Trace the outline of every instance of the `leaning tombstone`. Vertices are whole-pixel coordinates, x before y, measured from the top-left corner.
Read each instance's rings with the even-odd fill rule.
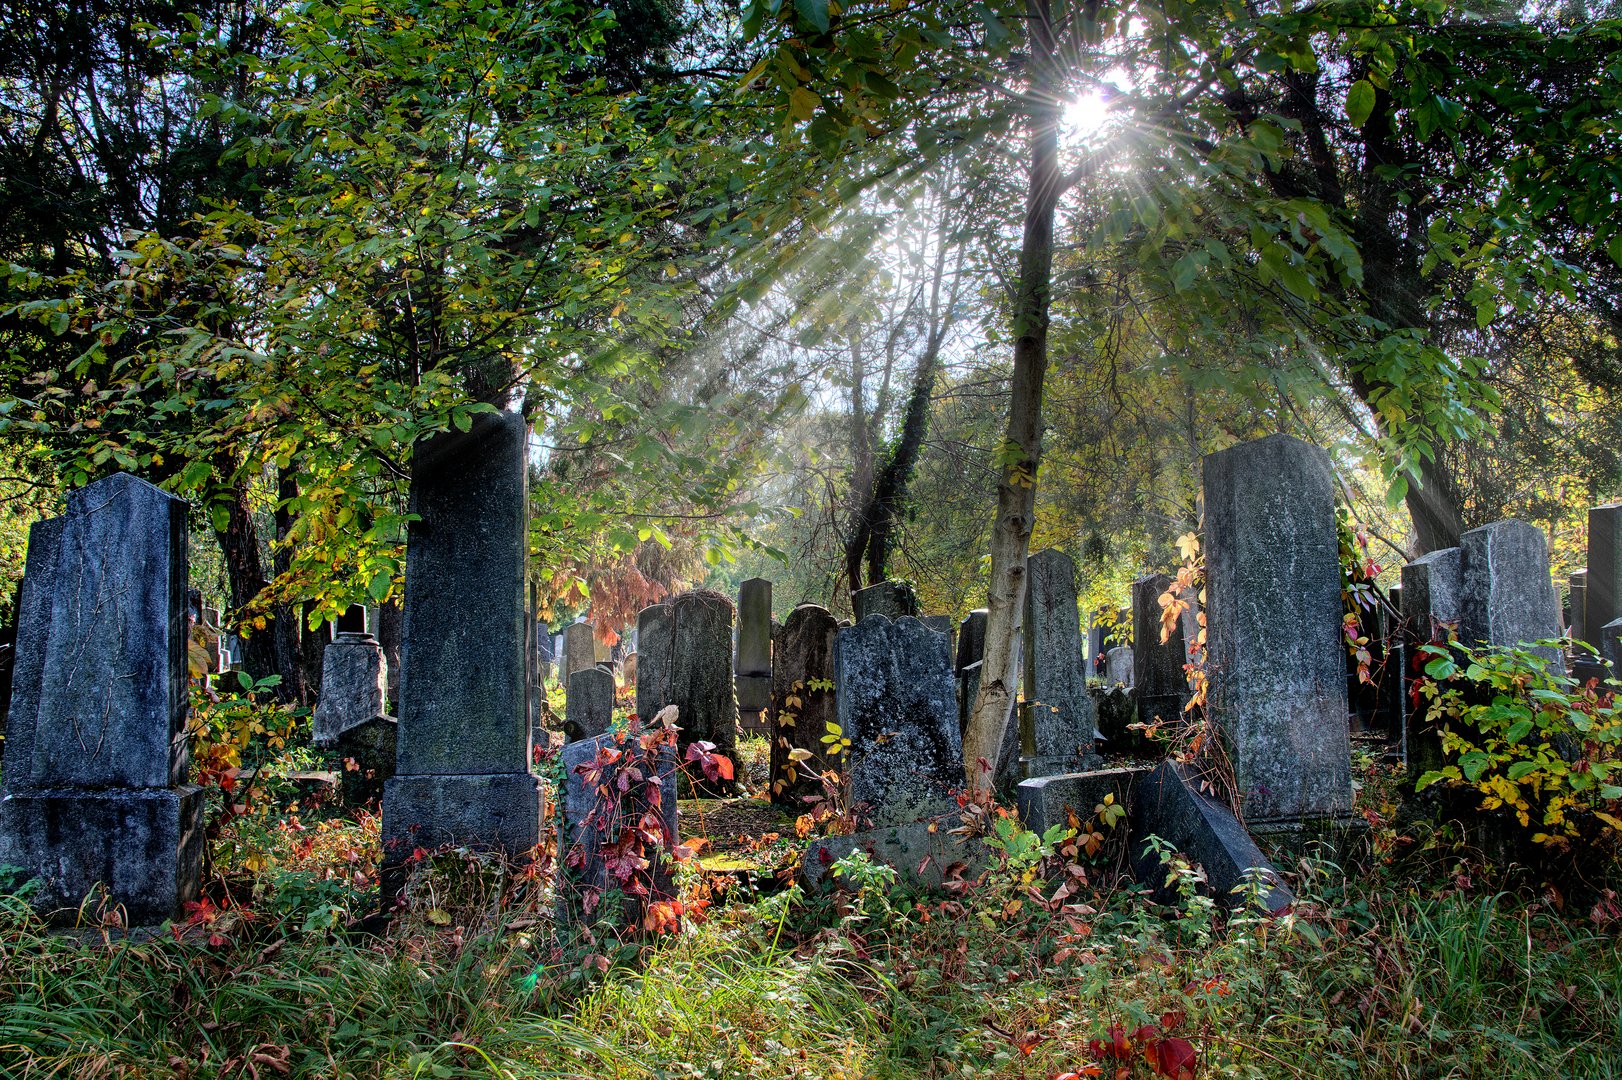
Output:
[[[779,806],[803,807],[805,799],[823,795],[822,775],[836,764],[827,760],[822,739],[828,732],[828,724],[838,724],[834,677],[834,640],[838,624],[831,613],[817,605],[801,605],[793,610],[775,636],[770,719],[771,727],[770,800]]]
[[[868,615],[877,614],[894,619],[906,616],[918,616],[918,605],[916,596],[910,583],[886,580],[852,593],[852,602],[855,619],[858,623]]]
[[[75,909],[101,886],[129,925],[151,925],[174,917],[198,893],[203,850],[201,789],[187,783],[187,504],[132,476],[119,474],[70,493],[64,515],[32,525],[19,604],[19,627],[0,804],[0,864],[18,867],[39,883],[31,901],[45,913]]]
[[[333,641],[325,647],[323,654],[321,693],[313,718],[313,744],[318,748],[331,747],[349,729],[386,713],[387,665],[382,647],[375,637],[365,631],[363,619],[358,630],[340,630]]]
[[[382,828],[386,894],[404,883],[401,871],[415,850],[461,845],[522,857],[540,840],[541,794],[537,778],[530,774],[531,740],[526,697],[524,587],[527,552],[527,426],[516,413],[476,414],[468,432],[449,431],[418,444],[413,459],[407,556],[403,664],[396,775],[386,784]]]
[[[1086,688],[1074,563],[1069,556],[1053,548],[1035,553],[1028,558],[1023,653],[1024,693],[1031,747],[1024,775],[1034,777],[1082,771],[1098,763],[1096,710]]]
[[[566,744],[561,753],[563,779],[559,810],[561,817],[557,894],[560,919],[573,923],[608,922],[618,928],[666,929],[660,915],[675,918],[671,903],[676,897],[671,863],[678,850],[676,735],[659,720],[645,728],[638,718],[621,730]]]
[[[737,614],[737,638],[735,660],[735,675],[739,720],[742,729],[749,734],[766,733],[769,729],[763,718],[771,702],[772,684],[772,586],[769,580],[757,578],[744,581],[740,587]]]
[[[1208,714],[1228,740],[1244,819],[1255,829],[1324,829],[1349,819],[1353,805],[1344,645],[1341,640],[1343,604],[1332,468],[1324,450],[1287,435],[1274,435],[1211,454],[1204,461],[1207,578]]]
[[[595,667],[575,672],[569,676],[564,733],[568,742],[594,738],[607,732],[611,726],[615,689],[614,676],[600,668]]]

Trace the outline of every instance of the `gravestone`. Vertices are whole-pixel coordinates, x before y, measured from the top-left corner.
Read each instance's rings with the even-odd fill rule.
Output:
[[[1351,814],[1352,800],[1348,707],[1342,627],[1343,604],[1332,468],[1324,450],[1287,435],[1274,435],[1211,454],[1204,459],[1205,545],[1207,562],[1208,714],[1228,738],[1245,821],[1253,825],[1330,824]]]
[[[567,744],[561,754],[564,777],[559,808],[562,819],[562,849],[558,863],[559,915],[566,921],[596,921],[609,913],[601,904],[611,894],[619,905],[613,921],[622,926],[640,925],[647,903],[673,900],[676,894],[670,863],[662,856],[675,850],[678,841],[677,762],[675,749],[667,739],[644,751],[641,744],[643,729],[639,722],[622,733],[608,733]],[[616,848],[613,867],[604,854],[609,847]],[[640,776],[622,775],[628,767],[636,769]],[[629,781],[621,791],[621,779]]]
[[[340,631],[333,642],[326,646],[323,655],[321,694],[313,718],[313,744],[321,749],[333,745],[346,730],[386,713],[386,663],[381,645],[373,636],[365,632]]]
[[[1162,641],[1162,606],[1159,599],[1176,584],[1168,574],[1155,574],[1142,577],[1133,583],[1134,657],[1134,684],[1138,719],[1145,724],[1178,721],[1190,696],[1185,665],[1188,659],[1185,635],[1187,622],[1185,618],[1176,619],[1166,640]]]
[[[1585,624],[1586,604],[1586,569],[1579,569],[1569,576],[1570,637],[1577,641],[1590,641],[1590,636]]]
[[[394,717],[379,715],[346,729],[337,739],[333,756],[340,762],[339,784],[345,806],[361,806],[382,800],[387,782],[394,774],[397,756],[398,724]]]
[[[1622,616],[1622,505],[1610,504],[1592,508],[1588,512],[1588,548],[1585,582],[1584,628],[1591,636],[1584,639],[1598,648],[1601,644],[1603,627]]]
[[[198,625],[203,632],[203,646],[208,658],[208,670],[211,675],[224,673],[229,670],[227,662],[228,657],[223,648],[222,635],[220,628],[221,614],[218,608],[203,606],[199,609]]]
[[[820,775],[838,764],[826,758],[822,739],[831,723],[838,723],[834,678],[834,645],[837,623],[830,611],[815,605],[800,605],[791,612],[775,637],[771,719],[770,798],[774,804],[803,808],[805,798],[824,794]]]
[[[1455,547],[1430,552],[1403,566],[1401,573],[1401,606],[1406,664],[1402,676],[1404,699],[1414,700],[1408,691],[1434,656],[1421,650],[1423,646],[1447,643],[1450,633],[1458,629],[1462,614],[1462,549]],[[1426,717],[1428,702],[1421,697],[1405,717],[1402,735],[1404,760],[1414,778],[1444,765],[1440,736]]]
[[[1096,710],[1086,690],[1074,565],[1068,554],[1050,548],[1028,557],[1023,652],[1024,694],[1029,724],[1031,752],[1024,772],[1029,777],[1082,771],[1098,762]]]
[[[32,902],[46,912],[76,908],[99,883],[133,926],[153,924],[175,916],[197,894],[201,870],[203,795],[187,783],[187,504],[138,479],[120,473],[70,493],[64,515],[32,525],[18,610],[19,625],[0,802],[0,865],[11,864],[34,876],[40,886]]]
[[[400,648],[403,631],[403,609],[397,601],[390,600],[379,604],[376,636],[384,651],[386,675],[386,700],[390,705],[390,712],[398,710],[399,692]]]
[[[578,671],[594,667],[598,660],[594,628],[591,623],[582,621],[571,624],[564,630],[564,665],[560,674],[566,683],[569,676]]]
[[[919,820],[949,805],[951,793],[965,784],[949,649],[945,638],[910,616],[894,620],[881,615],[870,615],[836,634],[834,647],[839,725],[851,745],[845,767],[850,780],[852,805],[861,806],[875,827]]]
[[[965,731],[978,693],[983,656],[986,626],[989,613],[988,609],[975,609],[960,622],[954,665],[958,695],[960,733]]]
[[[621,673],[624,683],[634,688],[637,683],[638,654],[634,652],[626,657],[621,666]]]
[[[359,604],[351,604],[339,616],[334,626],[334,635],[345,633],[361,635],[369,635],[367,612],[366,606]]]
[[[697,741],[712,742],[716,751],[736,762],[737,716],[733,667],[733,604],[725,595],[707,589],[683,593],[662,604],[643,610],[639,622],[638,715],[645,717],[656,715],[667,705],[677,705],[680,731],[679,759],[685,761],[688,746]],[[693,778],[695,791],[708,795],[731,795],[736,791],[736,780],[710,781],[696,774]]]
[[[1611,664],[1611,678],[1616,679],[1622,678],[1622,617],[1607,624],[1601,631],[1600,636],[1602,640],[1600,648],[1601,656]]]
[[[772,701],[772,584],[767,579],[755,578],[744,581],[740,586],[737,614],[737,644],[735,658],[735,675],[739,720],[744,731],[753,734],[766,732],[763,715]]]
[[[918,616],[917,598],[911,585],[907,582],[883,581],[852,593],[852,602],[855,619],[858,623],[867,616],[873,614],[883,615],[893,620],[905,616]]]
[[[1086,630],[1088,670],[1088,677],[1103,678],[1105,674],[1105,655],[1107,651],[1105,644],[1107,632],[1106,628],[1091,622]]]
[[[1131,687],[1133,683],[1135,660],[1133,650],[1130,646],[1116,646],[1109,649],[1106,654],[1104,681],[1106,687]]]
[[[1561,637],[1559,603],[1551,581],[1545,537],[1540,528],[1511,518],[1465,532],[1460,541],[1462,575],[1459,637],[1464,644],[1481,643],[1502,646],[1524,645],[1547,661],[1552,670],[1564,671],[1561,653],[1555,646],[1531,647],[1530,642]]]
[[[384,896],[404,882],[398,871],[415,850],[460,844],[521,857],[537,844],[540,835],[541,791],[530,771],[531,747],[525,661],[525,578],[527,551],[527,426],[517,413],[476,414],[468,432],[448,431],[417,444],[413,458],[406,565],[401,690],[396,775],[386,784],[382,826],[384,865],[390,872]]]
[[[566,741],[571,742],[594,738],[607,732],[611,726],[615,694],[615,680],[612,674],[597,667],[574,672],[569,676],[564,730]]]

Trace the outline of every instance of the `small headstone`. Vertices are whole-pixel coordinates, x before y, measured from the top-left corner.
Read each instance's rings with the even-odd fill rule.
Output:
[[[1188,661],[1184,618],[1175,621],[1166,639],[1162,642],[1163,608],[1159,601],[1161,596],[1172,590],[1175,582],[1168,574],[1142,576],[1133,584],[1134,658],[1133,683],[1139,720],[1146,724],[1178,721],[1190,696],[1185,665]]]
[[[1622,680],[1622,617],[1607,624],[1601,629],[1601,656],[1611,664],[1611,678]]]
[[[645,609],[639,621],[640,665],[637,691],[638,713],[644,717],[655,715],[667,705],[677,705],[680,734],[679,754],[684,762],[688,747],[697,740],[712,743],[717,752],[735,761],[738,724],[733,667],[733,605],[727,597],[715,591],[701,590],[682,593],[664,604]],[[707,795],[730,795],[736,791],[736,781],[710,781],[700,776],[694,778],[695,790]]]
[[[980,662],[983,658],[985,636],[989,610],[983,608],[973,610],[960,622],[956,648],[955,670],[960,672],[972,664]]]
[[[771,717],[770,800],[777,805],[804,808],[804,798],[823,794],[821,775],[838,764],[825,758],[826,746],[821,742],[829,723],[838,723],[834,683],[834,640],[838,625],[832,614],[820,606],[802,605],[793,609],[775,637]]]
[[[527,425],[515,412],[475,415],[468,432],[450,431],[420,442],[414,451],[406,569],[397,773],[386,785],[382,827],[384,865],[392,881],[403,884],[398,872],[418,847],[428,850],[454,844],[524,855],[540,838],[541,791],[530,770],[531,738],[527,703],[525,578],[528,546]]]
[[[1584,619],[1586,612],[1586,581],[1587,573],[1584,568],[1572,573],[1569,577],[1570,638],[1579,641],[1589,641],[1589,636]]]
[[[905,582],[883,581],[852,593],[852,603],[856,623],[872,614],[883,615],[893,620],[905,616],[918,616],[917,598],[910,584]]]
[[[1586,565],[1584,604],[1584,629],[1592,636],[1584,639],[1598,647],[1601,643],[1601,632],[1608,623],[1622,616],[1622,505],[1610,504],[1590,509],[1588,513],[1588,551]]]
[[[668,604],[655,604],[642,609],[638,618],[638,659],[635,684],[636,713],[644,719],[653,718],[671,699],[670,676],[674,646],[674,627],[672,609]]]
[[[737,703],[740,725],[747,734],[765,733],[766,727],[763,716],[770,703],[772,686],[772,586],[770,580],[755,578],[744,581],[740,586],[737,614],[737,641],[735,661]]]
[[[1345,654],[1341,638],[1343,605],[1332,469],[1327,454],[1320,448],[1286,435],[1274,435],[1209,455],[1204,462],[1207,580],[1208,714],[1228,739],[1245,820],[1253,825],[1323,823],[1347,817],[1353,809]]]
[[[1559,605],[1552,582],[1544,533],[1535,526],[1511,518],[1463,533],[1460,544],[1462,572],[1460,638],[1464,644],[1481,643],[1502,646],[1526,646],[1549,661],[1551,668],[1563,672],[1559,648],[1529,646],[1534,641],[1561,637]]]
[[[1463,578],[1461,549],[1455,547],[1429,552],[1402,567],[1401,606],[1406,664],[1402,676],[1404,698],[1413,700],[1408,691],[1432,655],[1420,651],[1424,646],[1447,643],[1450,633],[1457,630],[1461,619]],[[1403,757],[1413,778],[1444,765],[1440,735],[1426,719],[1427,703],[1422,697],[1406,716],[1402,733]]]
[[[564,629],[564,666],[560,676],[567,682],[567,677],[578,671],[588,669],[595,666],[598,659],[596,649],[595,630],[590,622],[575,622]]]
[[[1022,781],[1017,787],[1017,802],[1021,820],[1025,826],[1040,835],[1053,825],[1066,826],[1072,817],[1084,824],[1093,818],[1098,807],[1107,801],[1124,809],[1130,805],[1130,797],[1135,782],[1150,771],[1150,766],[1142,765],[1033,778]]]
[[[64,515],[32,525],[19,606],[19,629],[0,804],[0,863],[21,867],[40,883],[33,902],[45,911],[76,908],[99,883],[132,925],[148,925],[175,916],[198,891],[202,856],[202,792],[184,782],[188,764],[185,723],[188,706],[187,524],[185,503],[128,474],[119,474],[70,493]]]
[[[323,655],[321,695],[313,717],[313,744],[317,747],[332,746],[347,729],[386,713],[386,664],[382,648],[375,638],[364,632],[340,631],[334,641],[326,646]]]
[[[1131,687],[1133,682],[1135,661],[1133,649],[1128,646],[1114,646],[1107,651],[1104,678],[1105,685],[1109,687]]]
[[[1105,674],[1105,655],[1107,651],[1105,644],[1107,628],[1090,622],[1086,629],[1088,670],[1089,677],[1103,678]]]
[[[1087,694],[1073,560],[1061,551],[1049,549],[1032,554],[1027,561],[1026,608],[1023,621],[1024,695],[1029,718],[1030,756],[1024,772],[1031,777],[1083,771],[1099,761],[1096,749],[1097,718],[1091,697]]]
[[[594,738],[607,732],[611,726],[615,691],[615,681],[613,675],[597,667],[573,672],[569,677],[564,729],[566,740],[570,742]]]
[[[596,922],[610,912],[620,926],[638,926],[649,903],[672,900],[676,894],[667,853],[674,852],[678,842],[677,763],[673,740],[661,739],[645,750],[640,722],[624,732],[605,734],[565,745],[561,755],[564,777],[560,806],[563,838],[559,861],[559,910],[564,920]],[[641,775],[625,775],[628,768]]]
[[[363,604],[352,604],[338,617],[334,630],[335,634],[349,633],[359,635],[369,635],[367,610]]]
[[[945,639],[911,616],[893,620],[872,614],[854,626],[837,632],[834,647],[839,725],[852,744],[845,767],[851,782],[851,799],[878,826],[917,821],[939,810],[965,781],[949,648]]]
[[[334,755],[338,760],[341,793],[346,805],[355,806],[370,804],[381,800],[388,780],[394,775],[396,765],[398,724],[392,716],[378,715],[345,730],[337,739]]]

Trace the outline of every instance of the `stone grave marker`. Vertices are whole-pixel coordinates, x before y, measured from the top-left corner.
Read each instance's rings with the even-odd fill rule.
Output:
[[[349,729],[386,713],[386,663],[382,647],[374,636],[363,631],[340,630],[323,652],[321,693],[313,718],[313,744],[320,749],[331,746]]]
[[[917,598],[910,584],[905,582],[883,581],[852,593],[852,602],[855,619],[858,623],[869,614],[878,614],[895,619],[905,616],[918,616]]]
[[[1188,661],[1185,618],[1177,619],[1166,639],[1162,642],[1162,607],[1158,599],[1173,588],[1174,580],[1166,573],[1143,576],[1133,583],[1134,665],[1134,684],[1138,719],[1144,724],[1177,722],[1190,696],[1185,665]]]
[[[1098,763],[1096,710],[1086,688],[1074,564],[1068,555],[1052,548],[1032,554],[1028,559],[1023,652],[1024,695],[1030,735],[1030,754],[1024,772],[1035,777],[1080,771]]]
[[[615,692],[615,677],[597,666],[574,672],[569,677],[564,733],[569,743],[606,734],[611,726]]]
[[[1569,584],[1570,636],[1576,641],[1589,641],[1589,636],[1584,619],[1586,612],[1586,569],[1580,569],[1569,575]]]
[[[578,671],[588,669],[595,666],[597,662],[595,632],[591,622],[579,621],[566,627],[563,635],[564,641],[563,653],[564,657],[564,665],[560,675],[567,682],[567,677]]]
[[[1511,518],[1465,532],[1460,541],[1462,576],[1459,639],[1466,644],[1525,645],[1548,661],[1552,669],[1563,672],[1561,653],[1556,647],[1530,647],[1530,642],[1561,637],[1559,603],[1551,580],[1545,536],[1540,528]]]
[[[1408,690],[1432,656],[1418,651],[1422,646],[1446,642],[1450,632],[1459,627],[1462,610],[1462,551],[1455,547],[1430,552],[1407,564],[1401,570],[1401,611],[1405,638],[1404,647],[1409,657],[1402,676],[1404,698],[1409,699]],[[1404,759],[1412,776],[1416,777],[1444,765],[1439,736],[1426,720],[1426,703],[1422,698],[1416,707],[1406,714],[1402,734]]]
[[[1208,713],[1228,738],[1245,820],[1253,826],[1327,825],[1351,815],[1352,791],[1344,645],[1341,641],[1343,604],[1332,468],[1324,450],[1287,435],[1274,435],[1211,454],[1204,459],[1205,543],[1207,565]]]
[[[382,828],[385,868],[390,871],[384,894],[404,883],[398,872],[415,849],[460,844],[522,856],[535,846],[540,836],[541,791],[530,771],[531,750],[525,658],[525,575],[528,546],[527,493],[527,425],[517,413],[475,415],[468,432],[449,431],[418,444],[412,463],[411,510],[419,519],[409,524],[396,775],[386,784]]]
[[[836,697],[840,728],[852,744],[845,767],[851,782],[853,804],[860,805],[876,827],[917,821],[946,807],[952,792],[965,784],[950,654],[946,639],[911,616],[895,620],[871,614],[853,626],[838,632],[835,639]]]
[[[960,733],[965,731],[978,693],[986,627],[989,611],[983,608],[972,611],[960,623],[954,666],[958,691]]]
[[[133,476],[118,474],[70,493],[64,515],[32,525],[19,604],[19,626],[0,804],[0,864],[16,865],[40,882],[33,902],[45,912],[76,908],[99,883],[124,911],[128,925],[149,925],[179,915],[183,904],[197,895],[203,850],[201,790],[187,784],[188,635],[186,503]]]
[[[1129,646],[1116,646],[1109,649],[1106,654],[1104,681],[1106,687],[1131,687],[1133,683],[1135,664],[1133,648]]]
[[[678,758],[684,762],[688,748],[694,741],[712,742],[717,752],[736,762],[737,714],[733,667],[733,635],[734,607],[727,597],[715,591],[701,590],[683,593],[662,604],[643,610],[639,619],[639,664],[637,690],[638,715],[655,716],[667,705],[678,706],[677,724],[681,728]],[[696,774],[693,778],[695,790],[706,795],[730,795],[736,792],[736,780],[711,781]]]
[[[772,583],[767,579],[755,578],[744,581],[740,586],[737,614],[737,641],[735,659],[735,678],[740,726],[749,734],[764,733],[769,730],[762,717],[772,701]]]
[[[837,765],[826,758],[822,739],[829,723],[839,723],[834,686],[834,642],[838,623],[827,609],[814,605],[800,605],[793,610],[775,636],[771,721],[770,796],[772,803],[803,809],[805,797],[822,795],[821,773]]]
[[[1583,639],[1597,647],[1601,646],[1604,626],[1622,616],[1622,504],[1610,504],[1592,508],[1588,512],[1588,549],[1585,579],[1583,627],[1590,636]]]

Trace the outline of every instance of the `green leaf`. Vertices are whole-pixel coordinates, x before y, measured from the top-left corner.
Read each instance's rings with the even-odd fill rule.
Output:
[[[380,603],[387,597],[392,581],[392,573],[386,569],[381,569],[374,574],[368,586],[368,595],[375,601]]]
[[[1472,782],[1477,781],[1490,765],[1491,761],[1488,755],[1481,751],[1470,751],[1460,756],[1459,767],[1465,778]]]
[[[795,0],[795,8],[801,17],[819,32],[827,32],[830,26],[828,6],[827,0]]]
[[[1352,85],[1348,92],[1346,100],[1346,110],[1349,122],[1356,128],[1362,128],[1367,122],[1374,108],[1376,95],[1375,87],[1366,79],[1360,79]]]
[[[1534,726],[1533,722],[1529,719],[1520,721],[1512,726],[1506,734],[1506,738],[1512,742],[1519,742],[1530,733]]]

